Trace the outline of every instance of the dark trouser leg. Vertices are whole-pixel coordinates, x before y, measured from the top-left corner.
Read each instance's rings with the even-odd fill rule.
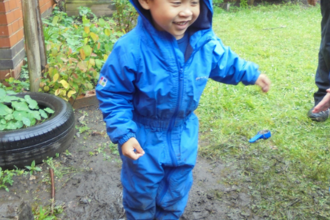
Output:
[[[314,93],[314,98],[315,104],[319,103],[322,99],[326,93],[326,89],[330,88],[329,76],[330,66],[330,1],[328,0],[321,0],[321,11],[322,15],[321,28],[321,41],[319,53],[319,59],[318,66],[315,77],[315,82],[318,88],[318,91]]]

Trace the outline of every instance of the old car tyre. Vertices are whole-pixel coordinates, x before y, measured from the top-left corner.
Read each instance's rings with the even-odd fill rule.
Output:
[[[23,97],[26,95],[30,95],[32,99],[36,100],[40,107],[49,107],[55,111],[52,116],[42,123],[35,126],[17,130],[0,132],[0,166],[4,169],[10,169],[16,167],[14,166],[21,167],[31,164],[34,159],[37,164],[48,157],[54,157],[55,155],[67,149],[70,145],[74,137],[75,129],[75,120],[72,106],[67,102],[60,98],[50,94],[42,93],[29,93],[21,93],[16,96]]]

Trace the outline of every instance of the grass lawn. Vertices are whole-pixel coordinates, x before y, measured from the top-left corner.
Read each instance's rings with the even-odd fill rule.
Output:
[[[252,179],[249,183],[250,194],[255,201],[255,206],[251,207],[254,212],[266,218],[277,219],[330,219],[329,179],[330,175],[330,120],[323,123],[315,123],[308,119],[307,112],[314,105],[313,94],[316,90],[314,79],[320,41],[320,24],[321,18],[320,7],[310,7],[294,5],[260,6],[249,9],[241,9],[234,12],[227,12],[216,8],[213,23],[214,31],[221,40],[241,57],[258,64],[262,72],[268,75],[272,82],[272,86],[269,94],[263,94],[258,87],[254,86],[245,87],[241,84],[236,86],[220,84],[210,80],[201,99],[197,114],[200,119],[200,127],[201,137],[200,152],[209,157],[226,161],[239,161],[239,167],[242,171],[241,179],[227,179],[223,181],[229,184],[244,184],[243,177],[247,176]],[[269,129],[272,133],[272,137],[267,140],[261,140],[251,145],[248,140],[263,129]]]

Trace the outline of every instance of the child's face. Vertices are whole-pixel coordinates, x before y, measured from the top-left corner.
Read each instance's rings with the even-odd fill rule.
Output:
[[[199,0],[139,0],[142,7],[147,10],[150,10],[153,20],[153,22],[157,30],[166,31],[171,34],[177,39],[181,39],[184,35],[185,32],[189,26],[195,22],[198,17],[200,13],[200,9]]]

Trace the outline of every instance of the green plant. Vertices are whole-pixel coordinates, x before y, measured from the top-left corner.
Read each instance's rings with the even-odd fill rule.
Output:
[[[93,20],[97,20],[97,16],[94,14],[90,8],[82,6],[79,6],[78,8],[79,14],[82,18],[83,17],[93,18]]]
[[[41,168],[36,166],[34,159],[31,164],[31,166],[25,166],[27,170],[28,169],[30,171],[30,175],[33,175],[34,172],[39,172],[43,170]]]
[[[3,188],[7,191],[9,191],[8,186],[7,188],[7,184],[12,185],[14,181],[13,181],[12,177],[16,175],[15,171],[8,170],[4,170],[4,172],[0,166],[0,189]]]
[[[13,130],[31,126],[43,121],[48,118],[50,114],[54,113],[54,111],[48,107],[43,109],[39,107],[37,102],[28,95],[25,95],[23,99],[15,95],[16,93],[10,90],[7,91],[0,87],[0,130]]]
[[[5,79],[5,81],[8,85],[9,86],[4,86],[2,87],[6,90],[12,90],[18,93],[21,92],[28,91],[30,86],[29,79],[28,71],[27,68],[27,64],[25,64],[22,68],[19,79],[16,79],[12,77]]]
[[[79,14],[82,14],[81,21],[75,20],[71,17],[55,8],[53,17],[44,21],[44,33],[48,60],[48,64],[40,83],[41,91],[52,93],[66,100],[73,99],[89,90],[92,90],[95,86],[99,77],[99,73],[105,61],[110,53],[115,42],[124,33],[115,31],[115,23],[110,19],[97,18],[95,17],[90,21],[91,10],[81,6]]]
[[[39,206],[39,209],[38,209],[34,211],[34,215],[36,220],[51,220],[56,219],[56,216],[52,215],[51,214],[50,208],[44,208],[43,206]]]
[[[212,2],[214,6],[220,6],[220,4],[221,4],[225,1],[223,0],[215,0]]]
[[[78,129],[79,134],[81,134],[85,132],[85,131],[89,131],[90,129],[87,124],[85,120],[84,122],[85,117],[89,115],[88,114],[86,111],[82,111],[83,115],[84,116],[81,116],[78,120],[81,125],[82,126],[77,126],[76,124],[76,129]]]
[[[129,1],[130,0],[114,0],[113,3],[116,9],[112,16],[115,20],[117,22],[117,26],[116,27],[118,31],[122,31],[125,33],[129,32],[135,25],[137,21],[138,14],[135,9]]]
[[[240,7],[243,8],[247,8],[248,6],[248,0],[240,0]]]
[[[69,152],[68,148],[64,153],[67,157],[68,156],[73,155]]]

